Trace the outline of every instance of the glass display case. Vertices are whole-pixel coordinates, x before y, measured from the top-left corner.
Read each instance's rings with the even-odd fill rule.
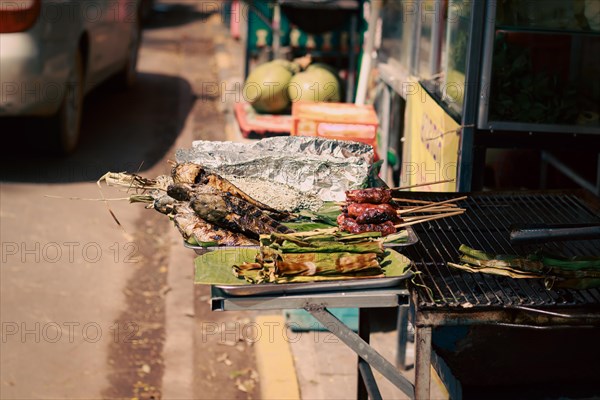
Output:
[[[442,101],[447,105],[454,114],[461,114],[464,100],[467,50],[469,42],[469,32],[471,12],[471,8],[468,1],[460,0],[450,0],[448,5],[446,31],[445,59],[443,78],[440,92]]]
[[[540,3],[532,0],[505,0],[488,3],[482,59],[480,98],[477,125],[478,129],[542,132],[587,133],[600,134],[600,22],[600,1],[547,0],[540,8]]]
[[[446,16],[448,8],[448,0],[422,0],[417,2],[413,0],[395,0],[393,1],[384,1],[382,5],[381,18],[380,44],[377,53],[378,69],[381,79],[393,88],[401,97],[406,98],[406,90],[414,81],[423,79],[438,80],[441,74],[444,63],[444,54],[446,30]]]
[[[486,153],[489,148],[535,149],[544,154],[561,148],[595,149],[600,138],[600,13],[600,0],[434,0],[383,2],[382,45],[378,55],[380,79],[408,102],[414,90],[422,89],[460,125],[460,141],[457,157],[459,192],[482,188]],[[422,135],[416,124],[414,129],[404,129],[403,144],[418,141]],[[589,164],[598,165],[597,184],[580,185],[600,194],[600,153],[597,160],[589,160]],[[407,106],[404,122],[406,128],[420,111]],[[412,156],[405,148],[403,158],[410,160]],[[391,3],[396,5],[396,15],[391,12]],[[421,87],[415,87],[415,77]]]
[[[384,4],[381,14],[381,34],[380,47],[378,53],[378,59],[379,63],[387,64],[396,69],[402,70],[406,74],[414,74],[413,62],[414,54],[414,47],[413,45],[416,34],[418,17],[415,15],[408,15],[406,11],[407,2],[403,1],[392,1]]]

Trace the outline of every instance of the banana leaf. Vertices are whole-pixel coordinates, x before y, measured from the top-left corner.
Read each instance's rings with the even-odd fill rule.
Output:
[[[522,278],[543,278],[543,275],[527,272],[515,270],[508,268],[489,267],[483,266],[479,266],[475,267],[466,263],[464,264],[459,264],[448,262],[448,266],[465,271],[472,273],[483,273],[502,276],[506,276],[517,279]]]
[[[320,229],[324,229],[331,228],[333,225],[320,222],[310,221],[300,221],[298,222],[285,222],[282,224],[296,232],[306,232]]]
[[[548,268],[568,270],[572,271],[585,270],[600,270],[600,257],[592,256],[576,256],[569,258],[545,254],[531,254],[525,257],[521,257],[514,255],[508,255],[500,254],[494,255],[470,248],[465,245],[461,245],[459,251],[467,257],[471,257],[473,260],[488,261],[504,261],[508,264],[516,265],[521,263],[523,268],[531,268],[531,270],[539,269],[542,266]]]
[[[494,273],[494,270],[510,271],[508,274],[504,272],[499,273],[509,276],[522,277],[527,274],[534,275],[526,277],[554,277],[569,281],[568,285],[572,286],[573,281],[579,279],[600,279],[600,257],[580,257],[566,258],[536,254],[531,254],[525,257],[521,257],[514,255],[499,254],[495,255],[461,245],[458,250],[462,253],[460,259],[463,269],[473,272],[481,272]],[[458,268],[458,264],[451,265]]]
[[[574,271],[581,270],[596,270],[600,272],[600,257],[589,257],[577,256],[570,258],[561,258],[554,256],[542,256],[541,259],[544,265],[554,268],[557,268]]]
[[[254,262],[258,253],[259,249],[237,248],[230,249],[218,249],[195,258],[195,284],[224,285],[251,285],[243,279],[238,279],[233,275],[232,270],[233,265],[238,265],[246,262],[250,263]],[[383,258],[380,261],[380,265],[383,270],[383,276],[366,276],[368,277],[353,276],[349,279],[355,279],[385,277],[398,277],[404,275],[409,269],[411,262],[407,257],[393,250],[389,249],[383,254]],[[345,277],[333,276],[301,276],[291,280],[287,279],[280,281],[289,283],[340,280]]]
[[[313,212],[305,210],[301,211],[298,215],[306,221],[311,221],[314,223],[318,223],[328,227],[337,226],[337,218],[340,213],[340,207],[338,203],[334,202],[325,202],[321,208],[317,211]]]
[[[383,254],[383,247],[381,242],[370,241],[351,244],[327,241],[328,242],[313,242],[308,245],[302,245],[296,242],[291,242],[286,240],[280,245],[274,243],[271,246],[279,251],[283,253],[335,253],[339,252],[362,253],[372,253]]]
[[[460,256],[460,261],[478,267],[510,269],[534,273],[542,273],[544,266],[541,262],[524,259],[514,258],[509,260],[505,259],[492,259],[480,260],[466,255]]]
[[[582,279],[559,279],[555,280],[551,283],[552,287],[565,288],[582,290],[583,289],[587,289],[596,288],[600,287],[600,279],[592,278],[584,278]]]
[[[409,237],[408,230],[404,229],[395,233],[384,237],[383,242],[391,244],[392,243],[406,243]]]

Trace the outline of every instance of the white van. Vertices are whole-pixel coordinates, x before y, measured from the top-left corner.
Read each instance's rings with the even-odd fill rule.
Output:
[[[82,110],[83,96],[92,88],[115,74],[126,87],[132,85],[135,80],[138,51],[141,39],[139,0],[0,0],[0,116],[51,117],[52,129],[59,150],[64,153],[71,153],[78,143]]]

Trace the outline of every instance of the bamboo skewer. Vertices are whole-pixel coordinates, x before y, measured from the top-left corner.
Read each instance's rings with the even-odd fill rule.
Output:
[[[419,211],[423,212],[427,210],[429,208],[431,208],[445,204],[458,201],[467,199],[468,196],[463,196],[461,197],[445,200],[443,201],[417,207],[409,209],[400,210],[399,209],[398,214],[412,213],[413,212]]]
[[[398,198],[394,198],[391,200],[404,202],[408,203],[421,204],[434,204],[435,202],[431,201],[412,199]]]
[[[419,200],[405,199],[399,198],[395,198],[391,200],[398,201],[408,203],[413,203],[419,205],[427,205],[434,206],[437,204],[436,202]],[[443,204],[438,207],[440,208],[449,209],[453,208],[458,207],[456,204],[449,203]],[[407,209],[417,207],[414,205],[404,205],[402,206],[395,206],[395,208],[400,209]],[[344,206],[348,204],[348,203],[344,201],[335,202],[335,204],[339,206]],[[363,204],[368,204],[367,202]]]
[[[442,180],[431,182],[427,182],[419,184],[412,185],[400,187],[392,188],[389,189],[393,190],[404,190],[406,189],[420,187],[432,185],[444,183],[454,182],[454,179],[445,179],[447,180]]]
[[[460,207],[454,204],[445,204],[447,205],[433,206],[430,208],[428,208],[424,211],[433,212],[437,212],[435,211],[444,212],[449,211],[456,210]],[[403,207],[399,207],[395,209],[398,211],[411,210],[415,208],[416,207],[410,206],[407,206]],[[419,213],[419,210],[415,211]]]
[[[396,228],[402,228],[416,224],[439,219],[454,216],[459,215],[464,213],[464,211],[453,211],[455,212],[450,212],[445,214],[441,214],[432,216],[428,216],[420,219],[414,220],[408,221],[410,222],[405,222],[395,225]]]
[[[414,215],[415,216],[402,217],[402,222],[407,222],[419,220],[424,220],[431,217],[435,217],[438,216],[443,217],[448,215],[453,216],[451,215],[456,215],[464,213],[467,210],[463,209],[456,209],[458,210],[454,210],[443,213],[436,214]]]
[[[467,210],[463,208],[445,208],[447,209],[431,210],[429,209],[425,210],[415,212],[417,213],[425,213],[433,215],[440,214],[450,213],[459,211],[463,212]],[[407,218],[424,217],[429,215],[425,215],[421,214],[422,215],[417,215],[410,217],[402,217],[403,220],[406,220]],[[400,214],[399,211],[398,214]]]

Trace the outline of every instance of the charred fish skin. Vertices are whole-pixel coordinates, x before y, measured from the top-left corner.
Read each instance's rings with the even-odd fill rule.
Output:
[[[176,200],[172,197],[164,194],[154,198],[153,208],[163,214],[170,214],[173,210]]]
[[[221,229],[201,219],[192,212],[191,214],[176,214],[173,219],[176,226],[182,235],[186,240],[192,237],[199,242],[216,242],[220,245],[225,246],[244,246],[257,245],[257,242],[241,234]]]
[[[199,194],[190,201],[190,206],[199,217],[213,224],[230,231],[235,232],[242,233],[251,238],[258,239],[258,234],[249,229],[246,229],[240,221],[241,217],[228,209],[222,195],[210,194]]]
[[[196,196],[204,194],[216,195],[220,195],[220,192],[213,188],[208,186],[200,185],[178,184],[172,184],[167,189],[167,194],[175,199],[179,201],[189,201]]]
[[[263,234],[275,232],[284,233],[293,233],[293,230],[283,225],[268,215],[263,210],[232,195],[226,194],[223,198],[229,209],[233,211],[237,215],[241,216],[242,225],[249,227],[254,233]]]
[[[203,219],[229,230],[243,233],[250,237],[257,239],[260,234],[276,232],[289,233],[294,232],[268,216],[265,212],[241,199],[226,193],[224,194],[199,194],[193,197],[190,203],[193,210]]]
[[[191,188],[183,184],[174,184],[168,186],[167,190],[167,194],[178,201],[189,201],[191,198]]]
[[[191,188],[195,190],[199,187],[210,187],[220,192],[227,193],[246,201],[255,206],[263,210],[271,212],[273,217],[280,219],[287,218],[289,214],[275,209],[253,198],[225,178],[215,173],[207,171],[203,166],[193,163],[187,162],[173,166],[172,173],[172,180],[178,188],[174,190],[179,190],[181,186]],[[174,197],[184,202],[184,193],[179,197]]]
[[[190,184],[190,185],[199,183],[203,178],[205,171],[201,165],[189,162],[178,164],[173,167],[171,173],[173,180],[176,184]]]
[[[186,240],[192,236],[199,242],[216,242],[220,245],[227,246],[246,246],[257,245],[258,242],[247,237],[242,234],[225,230],[200,218],[193,210],[188,203],[177,203],[174,208],[175,214],[173,214],[172,219],[182,235]]]
[[[226,220],[230,213],[227,204],[221,195],[207,194],[196,194],[191,200],[190,204],[193,210],[202,218],[210,222],[217,223]]]

